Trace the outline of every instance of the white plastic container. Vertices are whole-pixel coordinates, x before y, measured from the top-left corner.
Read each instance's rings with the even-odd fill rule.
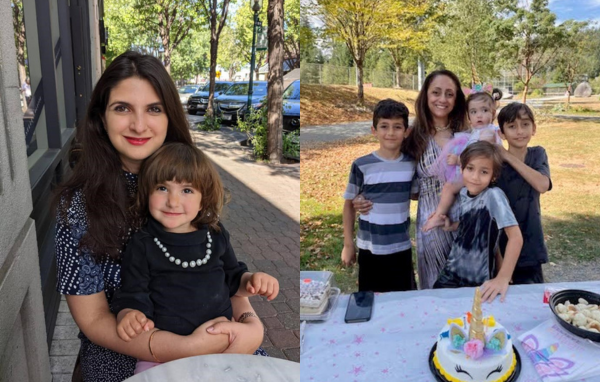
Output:
[[[335,308],[340,293],[340,289],[333,286],[334,279],[333,278],[333,273],[329,271],[300,271],[300,283],[314,281],[319,281],[330,287],[329,295],[327,304],[322,312],[318,313],[308,313],[300,311],[300,321],[324,321],[328,319]]]

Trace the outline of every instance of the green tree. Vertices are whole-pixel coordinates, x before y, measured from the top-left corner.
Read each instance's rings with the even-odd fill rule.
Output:
[[[318,31],[311,27],[306,14],[302,13],[301,15],[298,41],[299,39],[299,49],[301,53],[301,61],[309,63],[323,63],[323,57],[317,45]]]
[[[173,79],[186,80],[207,72],[209,64],[209,31],[202,30],[200,31],[192,31],[188,37],[181,43],[173,53],[172,58],[172,62],[171,75]]]
[[[298,68],[300,64],[300,0],[285,1],[285,10],[284,15],[285,19],[284,24],[284,34],[285,38],[284,43],[284,60],[290,68]]]
[[[241,69],[242,64],[238,50],[237,43],[235,39],[234,32],[227,24],[222,31],[219,45],[218,58],[217,62],[220,67],[228,69],[229,78],[232,79],[237,71]]]
[[[504,28],[498,40],[498,47],[502,56],[512,67],[516,67],[517,76],[524,86],[521,101],[525,103],[530,82],[535,75],[548,68],[550,64],[557,54],[565,39],[565,29],[563,25],[556,25],[556,16],[548,9],[548,0],[532,0],[528,8],[517,7],[517,1],[513,0],[510,6],[513,14],[508,20],[511,28]]]
[[[567,84],[573,84],[577,76],[581,74],[588,62],[587,58],[594,53],[588,50],[589,45],[583,30],[589,24],[586,22],[578,22],[571,20],[567,20],[563,25],[565,28],[565,36],[564,41],[556,55],[554,64],[556,72],[559,78]],[[571,92],[569,92],[567,99],[567,108],[569,108]]]
[[[178,46],[189,34],[193,30],[197,30],[202,25],[206,23],[202,13],[203,0],[135,0],[134,6],[135,16],[135,21],[137,21],[138,33],[146,33],[152,36],[157,36],[159,42],[163,51],[162,61],[166,69],[170,74],[171,58],[173,52]]]
[[[435,36],[432,41],[430,50],[434,61],[443,62],[445,67],[458,75],[464,83],[480,83],[485,79],[489,80],[497,76],[499,71],[497,45],[499,32],[505,28],[508,22],[502,13],[504,5],[495,0],[457,0],[459,1],[448,2],[445,11],[444,22],[437,26]]]
[[[214,109],[213,105],[216,73],[216,65],[218,57],[218,53],[219,39],[226,22],[230,0],[202,0],[201,4],[202,6],[204,16],[209,20],[210,34],[210,67],[209,77],[210,81],[209,90],[209,99],[206,112],[207,118],[212,118],[214,113]]]
[[[398,16],[395,20],[397,25],[391,29],[390,33],[385,38],[383,45],[389,52],[393,61],[396,74],[396,86],[401,87],[401,76],[403,69],[407,62],[414,62],[414,58],[423,56],[428,43],[431,39],[436,26],[440,21],[442,13],[444,9],[444,3],[438,0],[414,0],[416,1],[405,2],[400,9]]]
[[[357,101],[358,105],[364,105],[363,68],[367,52],[382,41],[390,31],[390,26],[404,2],[389,0],[316,0],[319,14],[324,24],[324,31],[326,35],[344,43],[347,47],[357,67],[357,84],[358,88]]]
[[[237,10],[233,19],[234,27],[234,33],[238,49],[238,53],[243,57],[244,61],[249,63],[251,60],[252,43],[253,33],[254,13],[250,5],[254,2],[243,2]],[[255,68],[254,79],[259,80],[259,69],[265,64],[265,60],[267,55],[267,51],[256,51],[255,62]],[[262,0],[262,6],[258,18],[264,27],[267,25],[267,12],[264,11],[268,5],[268,0]]]

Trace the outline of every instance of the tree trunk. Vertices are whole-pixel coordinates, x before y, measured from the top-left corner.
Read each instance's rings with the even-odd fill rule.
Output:
[[[528,80],[525,84],[522,96],[522,103],[526,103],[528,90],[529,85],[529,81]]]
[[[395,65],[396,73],[396,85],[398,88],[402,88],[401,83],[401,66],[398,64]]]
[[[213,105],[214,101],[215,81],[216,75],[217,53],[218,49],[218,42],[216,34],[216,15],[213,21],[211,17],[211,27],[210,50],[210,66],[209,79],[210,83],[209,90],[209,96],[207,108],[205,115],[207,119],[214,115],[214,109]]]
[[[358,105],[363,107],[364,103],[364,98],[363,77],[363,62],[361,61],[357,61],[357,73],[358,99]]]
[[[165,68],[168,74],[169,73],[170,75],[171,57],[171,51],[165,47],[164,48],[163,63]]]
[[[283,158],[282,135],[283,125],[282,108],[283,80],[284,30],[283,26],[284,18],[283,14],[284,8],[283,0],[269,0],[267,13],[268,23],[268,61],[269,67],[268,84],[268,153],[270,161],[280,164]]]

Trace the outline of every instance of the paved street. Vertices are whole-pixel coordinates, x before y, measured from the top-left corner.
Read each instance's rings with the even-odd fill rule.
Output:
[[[280,283],[280,295],[271,303],[260,297],[251,298],[252,305],[263,322],[266,332],[262,346],[271,356],[299,362],[299,263],[300,253],[299,232],[300,164],[284,165],[271,165],[257,163],[250,159],[248,149],[239,145],[239,141],[245,139],[245,135],[236,131],[230,127],[224,126],[220,132],[204,132],[192,131],[194,141],[215,163],[231,196],[231,202],[224,208],[223,223],[231,235],[231,241],[237,256],[248,265],[250,271],[264,271],[276,277]],[[77,338],[78,329],[63,298],[60,306],[50,354],[53,382],[70,382],[72,373],[80,342]],[[204,117],[187,115],[192,126]]]

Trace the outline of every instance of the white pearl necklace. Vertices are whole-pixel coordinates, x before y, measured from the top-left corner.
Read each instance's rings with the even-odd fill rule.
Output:
[[[170,255],[167,249],[158,239],[159,238],[154,238],[154,241],[161,250],[165,253],[165,257],[169,259],[170,262],[174,262],[176,265],[180,265],[184,268],[190,267],[193,268],[197,266],[199,267],[207,263],[210,258],[212,251],[211,249],[212,245],[212,238],[210,232],[207,232],[206,254],[204,258],[195,260],[189,262],[183,261]]]

